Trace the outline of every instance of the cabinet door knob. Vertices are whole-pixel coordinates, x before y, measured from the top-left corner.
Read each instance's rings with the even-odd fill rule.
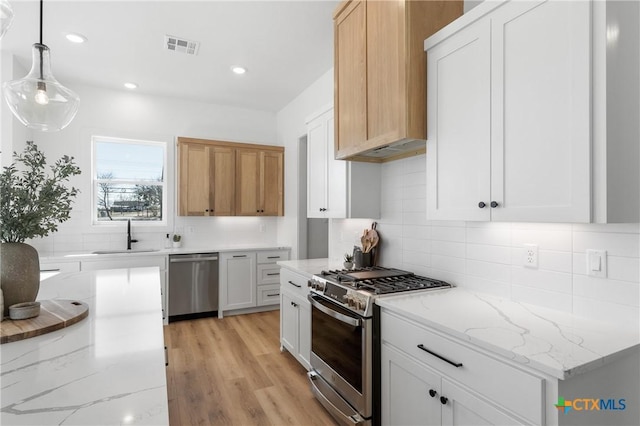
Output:
[[[447,398],[443,396],[441,396],[440,399],[440,401],[442,405],[446,405],[448,401],[448,398]]]
[[[434,389],[430,389],[429,391],[429,395],[432,397],[436,397],[437,393]]]
[[[486,203],[481,201],[481,202],[478,203],[478,207],[481,208],[482,208],[486,207]]]
[[[499,205],[498,202],[494,201],[492,201],[490,205],[492,209],[493,208],[499,207],[497,206]]]

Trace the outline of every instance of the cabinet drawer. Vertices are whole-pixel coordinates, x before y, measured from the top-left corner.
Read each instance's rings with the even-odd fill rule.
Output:
[[[257,285],[272,284],[279,284],[280,280],[280,266],[272,264],[263,264],[257,266]]]
[[[257,264],[263,264],[274,263],[280,261],[289,260],[289,250],[276,250],[274,251],[261,251],[257,252]]]
[[[280,284],[273,284],[271,285],[267,285],[261,286],[257,288],[257,305],[260,306],[279,304],[280,300]]]
[[[126,258],[114,258],[97,260],[81,261],[81,271],[108,269],[135,268],[138,267],[152,267],[157,266],[162,270],[166,270],[166,256],[151,256],[147,257],[129,256]]]
[[[422,326],[389,313],[383,309],[381,319],[381,337],[383,341],[396,347],[415,359],[440,371],[445,375],[476,391],[483,396],[501,405],[535,424],[541,424],[543,419],[543,379],[518,369],[427,329]],[[438,355],[452,362],[461,364],[458,368],[433,354]],[[428,353],[427,349],[435,354]]]
[[[306,299],[309,292],[307,284],[309,280],[304,276],[294,272],[286,268],[281,268],[280,273],[280,282],[283,290],[288,292],[292,294]]]

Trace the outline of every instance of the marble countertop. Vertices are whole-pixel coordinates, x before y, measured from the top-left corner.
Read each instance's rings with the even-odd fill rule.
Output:
[[[153,251],[143,251],[146,249],[133,250],[129,252],[124,251],[121,253],[95,254],[90,252],[69,253],[57,255],[40,255],[39,260],[43,262],[77,261],[98,258],[133,256],[151,256],[162,255],[183,254],[224,252],[247,251],[284,250],[290,250],[290,247],[266,245],[228,245],[224,246],[188,247],[161,249],[153,249]]]
[[[277,264],[283,267],[306,276],[307,278],[311,278],[312,275],[317,274],[324,270],[335,269],[343,269],[342,261],[325,258],[321,258],[319,259],[293,260],[285,261],[278,261]]]
[[[0,346],[2,387],[0,405],[0,425],[34,424],[168,425],[168,408],[159,268],[135,268],[89,272],[59,274],[41,281],[38,299],[76,299],[89,304],[89,316],[75,325],[44,335]]]
[[[597,368],[627,353],[640,345],[639,324],[615,324],[589,319],[558,311],[511,301],[486,294],[470,292],[460,288],[381,298],[376,301],[379,306],[414,320],[427,326],[478,346],[516,362],[560,379],[566,379]]]

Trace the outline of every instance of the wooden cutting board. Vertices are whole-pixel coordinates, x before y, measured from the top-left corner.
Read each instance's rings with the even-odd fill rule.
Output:
[[[22,320],[12,320],[8,318],[0,323],[0,344],[13,342],[45,334],[74,324],[87,317],[89,308],[87,304],[83,302],[72,300],[61,300],[60,299],[39,301],[41,305],[40,315],[36,317]]]

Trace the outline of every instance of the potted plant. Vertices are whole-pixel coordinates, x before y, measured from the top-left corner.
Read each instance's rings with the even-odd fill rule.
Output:
[[[32,141],[28,141],[22,154],[13,153],[14,163],[4,168],[0,176],[0,232],[1,266],[0,281],[4,302],[4,316],[8,314],[8,309],[12,304],[35,301],[39,288],[40,277],[38,252],[24,241],[37,237],[44,237],[57,230],[57,225],[69,219],[73,201],[79,191],[75,187],[68,188],[66,184],[71,176],[81,174],[80,169],[75,165],[73,157],[64,156],[51,165],[49,174],[45,171],[46,163],[45,156]]]
[[[352,269],[353,267],[353,255],[345,252],[343,265],[345,269]]]
[[[175,248],[180,248],[181,246],[181,235],[179,234],[174,234],[172,239],[173,241],[172,245],[174,249]]]

